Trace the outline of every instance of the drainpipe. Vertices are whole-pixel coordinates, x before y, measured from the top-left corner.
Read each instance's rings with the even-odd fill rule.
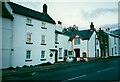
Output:
[[[87,40],[87,48],[88,58],[89,60],[89,40]]]
[[[96,34],[95,36],[95,60],[96,58]]]

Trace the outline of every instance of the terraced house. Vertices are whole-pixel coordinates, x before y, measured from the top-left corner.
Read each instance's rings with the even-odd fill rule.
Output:
[[[18,66],[21,67],[24,65],[35,65],[43,63],[49,62],[53,63],[58,60],[59,61],[63,60],[63,56],[62,53],[64,53],[63,50],[63,46],[57,47],[55,49],[55,33],[57,30],[55,32],[55,26],[56,24],[54,20],[48,15],[47,10],[47,6],[45,3],[43,6],[43,11],[42,13],[19,5],[12,2],[6,2],[2,3],[2,25],[2,50],[1,48],[2,56],[2,68],[14,67]],[[55,53],[59,54],[60,56],[60,57],[55,55]],[[60,45],[63,43],[59,42]],[[65,37],[68,37],[67,34]],[[68,38],[64,38],[66,39]],[[65,42],[64,44],[66,44]],[[62,60],[59,60],[60,59]]]

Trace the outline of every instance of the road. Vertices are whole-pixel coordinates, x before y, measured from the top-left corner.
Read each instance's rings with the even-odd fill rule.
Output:
[[[28,73],[27,75],[27,73],[24,75],[14,76],[10,76],[12,77],[7,78],[7,80],[58,80],[64,82],[75,80],[120,80],[119,78],[120,70],[119,68],[120,64],[119,65],[120,61],[119,62],[120,58],[116,58],[118,59],[109,59],[111,60],[106,59],[95,62],[91,62],[86,64],[78,65],[76,65],[64,68],[55,69],[47,70],[38,72]]]

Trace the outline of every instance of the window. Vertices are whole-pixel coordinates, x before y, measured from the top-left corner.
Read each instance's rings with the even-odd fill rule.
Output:
[[[96,39],[96,45],[98,45],[98,39]]]
[[[75,45],[80,44],[80,38],[75,38]]]
[[[27,18],[26,23],[28,25],[32,25],[32,19],[31,18]]]
[[[32,33],[27,33],[27,42],[31,42],[32,38],[31,40],[32,37]]]
[[[72,55],[72,51],[70,51],[68,52],[70,56]]]
[[[116,38],[114,36],[114,42],[116,45]]]
[[[44,44],[45,44],[45,35],[42,35],[41,39],[41,43]]]
[[[67,56],[67,50],[64,50],[64,56]]]
[[[44,59],[45,57],[45,51],[41,51],[41,58]]]
[[[42,27],[45,27],[45,23],[43,21],[42,23]]]
[[[45,27],[45,23],[43,21],[41,27],[43,29],[48,29]]]
[[[59,48],[59,57],[62,57],[62,48]]]
[[[26,52],[26,59],[31,59],[31,51],[29,50],[27,51]]]
[[[83,52],[83,57],[86,57],[86,52]]]
[[[58,34],[55,34],[55,42],[58,42]]]

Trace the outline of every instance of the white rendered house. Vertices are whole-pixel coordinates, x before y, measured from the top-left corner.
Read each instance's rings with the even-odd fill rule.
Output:
[[[120,36],[110,32],[108,28],[105,30],[106,35],[107,33],[109,37],[108,36],[109,40],[108,43],[109,41],[108,45],[109,43],[109,56],[111,57],[115,56],[113,57],[117,57],[120,56]]]
[[[2,34],[3,32],[2,39],[2,52],[2,68],[14,67],[18,66],[21,67],[24,65],[29,65],[27,66],[40,64],[48,62],[54,63],[55,62],[54,51],[53,53],[51,49],[54,49],[55,47],[55,21],[48,15],[47,10],[47,6],[45,3],[43,6],[43,13],[38,12],[14,3],[10,2],[7,3],[8,7],[8,9],[4,4],[6,3],[2,3],[5,9],[12,12],[12,17],[10,13],[8,11],[6,16],[9,16],[8,14],[10,14],[10,17],[2,17]],[[49,54],[53,54],[52,56]],[[6,11],[5,13],[2,14],[6,14]],[[10,6],[11,10],[9,8]]]
[[[73,56],[72,57],[76,60],[78,59],[76,58],[85,59],[86,59],[86,61],[97,58],[97,57],[101,57],[100,48],[99,40],[97,38],[96,31],[94,30],[94,26],[92,22],[90,28],[91,29],[85,30],[77,31],[79,30],[76,31],[65,33],[70,36],[69,42],[70,40],[71,44],[71,48],[72,50],[70,51],[74,52],[72,54]]]

